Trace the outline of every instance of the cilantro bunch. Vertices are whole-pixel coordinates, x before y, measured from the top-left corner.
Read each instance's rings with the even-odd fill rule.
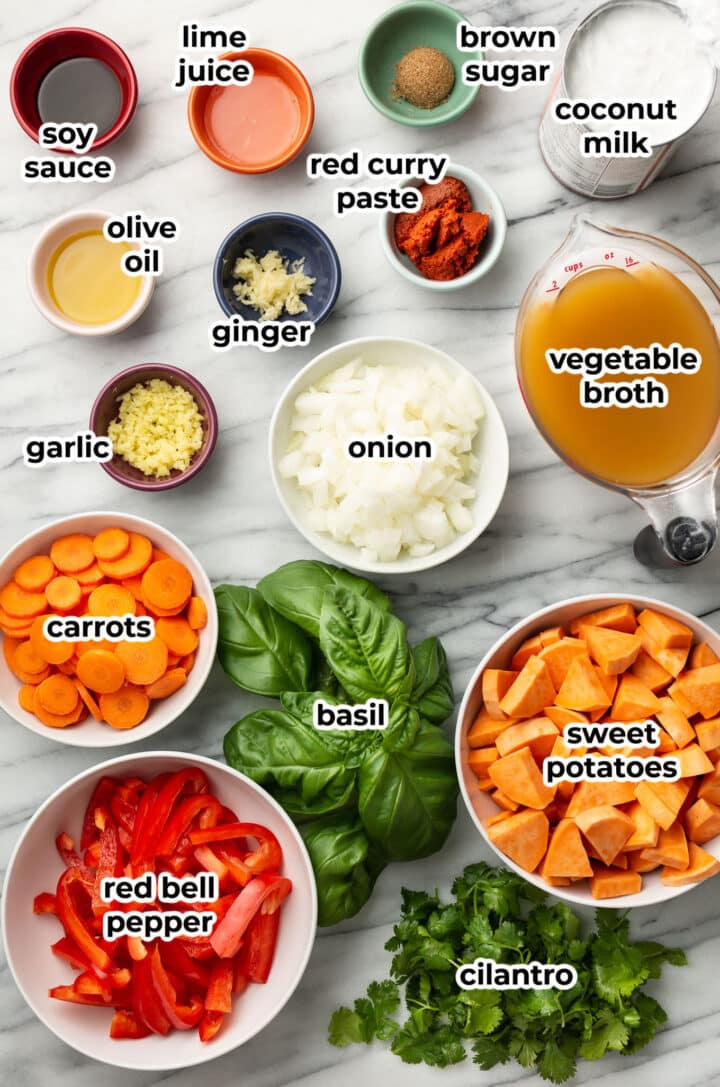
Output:
[[[596,910],[594,931],[585,934],[580,917],[565,903],[547,904],[546,895],[509,871],[480,863],[469,866],[452,886],[453,901],[445,904],[436,895],[402,889],[402,916],[385,948],[394,953],[389,980],[371,983],[365,996],[333,1013],[328,1040],[337,1047],[377,1039],[391,1042],[392,1051],[405,1062],[443,1067],[465,1061],[469,1044],[474,1062],[486,1070],[512,1059],[546,1079],[559,1084],[574,1077],[577,1059],[596,1060],[611,1051],[628,1055],[647,1045],[667,1019],[658,1001],[641,990],[647,980],[659,978],[663,961],[678,966],[687,964],[683,951],[653,942],[630,943],[627,916],[611,909]],[[578,981],[570,990],[462,990],[454,979],[459,964],[486,957],[500,963],[570,963],[577,969]],[[405,1012],[398,1019],[403,985]]]

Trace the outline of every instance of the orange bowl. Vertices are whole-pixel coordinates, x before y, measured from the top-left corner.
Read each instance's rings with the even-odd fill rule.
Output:
[[[301,71],[286,56],[264,49],[250,49],[239,52],[229,52],[222,55],[221,60],[244,60],[253,64],[253,80],[247,85],[196,85],[190,91],[188,103],[188,120],[194,139],[205,155],[219,166],[236,173],[257,174],[274,171],[293,160],[308,140],[314,121],[314,101],[310,85]],[[254,133],[254,138],[248,139],[248,132]]]

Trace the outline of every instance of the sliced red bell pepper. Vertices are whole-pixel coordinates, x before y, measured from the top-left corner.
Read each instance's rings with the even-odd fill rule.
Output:
[[[262,984],[267,981],[274,958],[280,919],[280,911],[276,909],[272,912],[258,912],[253,919],[246,934],[239,956],[242,972],[249,981]]]
[[[222,1013],[210,1011],[206,1011],[201,1019],[199,1027],[199,1034],[201,1042],[207,1042],[216,1036],[220,1029],[225,1017]]]
[[[79,993],[70,985],[61,985],[48,990],[48,995],[52,998],[57,999],[76,1004],[100,1007],[108,1007],[108,1005],[100,996],[88,994]]]
[[[109,1004],[112,999],[112,987],[107,975],[100,977],[96,974],[86,971],[77,976],[73,983],[73,987],[76,992],[86,995],[96,995],[101,997],[105,1003]]]
[[[203,1015],[203,1003],[199,998],[191,996],[189,1005],[184,1005],[178,1002],[177,994],[162,962],[159,948],[156,946],[150,956],[150,976],[155,993],[165,1014],[173,1027],[180,1030],[186,1030],[198,1025]]]
[[[156,993],[152,982],[151,967],[151,956],[147,955],[144,959],[136,962],[133,971],[132,988],[132,1009],[139,1020],[143,1024],[153,1033],[164,1035],[168,1034],[171,1028],[171,1024],[162,1007]]]
[[[234,966],[232,960],[221,960],[214,965],[211,971],[210,979],[205,998],[204,1004],[207,1011],[228,1014],[231,1010],[234,976]]]
[[[241,967],[242,947],[234,959],[234,975],[233,994],[238,995],[242,994],[248,986],[249,982]]]
[[[200,816],[202,826],[214,826],[222,811],[222,807],[218,799],[209,794],[198,794],[187,798],[181,801],[166,824],[156,844],[154,851],[157,855],[162,857],[172,855],[176,850],[181,837],[196,817]]]
[[[88,891],[94,884],[94,878],[90,871],[81,867],[73,867],[65,870],[60,876],[56,890],[57,914],[67,934],[86,955],[92,964],[105,973],[112,969],[112,961],[109,955],[97,941],[89,925],[81,915],[72,894],[73,887],[80,884]]]
[[[243,858],[243,862],[252,873],[257,874],[272,870],[279,870],[282,863],[282,851],[276,836],[266,827],[252,823],[234,823],[190,832],[189,838],[194,846],[212,842],[232,840],[238,838],[255,838],[258,843],[258,848]]]
[[[108,822],[103,831],[100,840],[100,856],[97,864],[95,882],[92,899],[92,911],[98,917],[112,908],[116,908],[116,904],[104,901],[101,896],[102,879],[122,876],[123,869],[123,859],[118,832],[114,823]]]
[[[140,1022],[135,1014],[131,1011],[123,1009],[118,1009],[114,1014],[111,1022],[110,1033],[110,1037],[114,1039],[138,1039],[146,1037],[151,1033],[145,1025]]]
[[[254,875],[244,862],[242,853],[237,841],[228,842],[218,842],[214,844],[213,851],[226,867],[237,884],[241,887],[246,885]],[[198,846],[200,849],[209,847]]]
[[[80,850],[85,851],[97,835],[97,829],[95,821],[95,811],[98,806],[109,808],[115,791],[119,784],[115,779],[104,775],[99,780],[92,793],[84,815],[80,840]]]
[[[169,970],[183,978],[188,984],[197,986],[205,990],[208,985],[210,977],[210,970],[199,961],[191,957],[177,940],[163,942],[161,954],[164,963]]]
[[[33,903],[33,912],[36,914],[57,914],[56,896],[48,892],[43,892],[35,896]]]
[[[141,824],[133,836],[133,849],[131,859],[135,863],[145,857],[155,855],[158,851],[158,844],[169,821],[177,800],[186,791],[196,794],[207,793],[208,779],[204,772],[198,768],[189,767],[172,774],[158,789],[156,780],[156,795],[149,806],[144,807],[147,791],[143,796],[138,813],[137,823]]]
[[[261,874],[255,878],[240,891],[224,918],[215,928],[210,937],[210,944],[220,958],[232,958],[238,950],[245,932],[256,913],[262,908],[267,912],[274,912],[291,891],[292,885],[290,880],[279,875]]]
[[[128,953],[131,959],[136,962],[141,960],[147,957],[148,952],[142,940],[137,936],[127,936],[126,941]]]
[[[119,989],[125,987],[131,979],[130,971],[123,967],[116,967],[108,974],[98,970],[90,961],[86,955],[77,947],[69,937],[65,936],[58,940],[55,944],[51,945],[51,951],[58,957],[62,959],[78,970],[95,976],[103,984],[106,980],[113,989]]]
[[[77,867],[81,866],[82,862],[80,857],[76,851],[73,839],[67,833],[63,832],[57,836],[55,844],[58,852],[66,867]]]
[[[219,857],[216,856],[212,849],[208,846],[199,846],[194,849],[193,855],[202,868],[217,875],[220,882],[228,875],[228,868]]]

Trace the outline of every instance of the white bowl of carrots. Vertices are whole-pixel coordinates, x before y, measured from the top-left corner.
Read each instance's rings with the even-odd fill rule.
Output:
[[[635,595],[578,596],[539,610],[510,629],[484,656],[468,684],[458,715],[455,750],[461,792],[471,818],[487,844],[506,866],[540,889],[573,903],[620,908],[654,905],[687,892],[720,870],[720,708],[689,702],[701,683],[713,688],[720,707],[720,635],[696,616],[660,601]],[[504,775],[512,793],[522,772],[519,757],[530,751],[538,769],[549,754],[566,758],[574,753],[562,743],[564,726],[584,719],[589,722],[654,720],[660,725],[661,747],[638,750],[636,754],[680,756],[683,762],[682,779],[659,787],[642,781],[643,795],[589,796],[588,783],[564,783],[546,805],[540,795],[527,807],[497,788]],[[505,697],[528,661],[557,662],[564,652],[579,656],[575,674],[592,671],[608,697],[595,711],[564,708],[573,700],[562,692],[570,671],[563,664],[564,679],[555,675],[549,702],[529,715],[502,718],[514,696]],[[614,812],[614,824],[629,821],[624,843],[610,860],[600,857],[591,825],[600,826],[604,805]],[[601,676],[597,634],[589,635],[587,629],[608,622],[602,642],[613,642],[630,655],[618,665],[619,671]],[[558,826],[562,826],[563,860],[569,866],[558,879],[558,851],[550,852]],[[517,724],[518,729],[533,729],[532,747],[519,748],[509,730]],[[673,645],[662,647],[655,614],[665,618]],[[539,828],[548,839],[535,850],[532,843],[543,815],[550,825]],[[628,714],[622,712],[622,702],[639,704]],[[625,676],[630,677],[630,686],[620,686]],[[506,770],[494,765],[505,758]]]
[[[196,558],[178,538],[160,526],[142,518],[111,512],[94,512],[56,520],[26,536],[0,560],[0,631],[4,649],[0,667],[0,706],[20,724],[38,734],[72,746],[99,748],[133,743],[153,735],[174,721],[191,703],[202,688],[212,666],[217,642],[217,614],[211,584]],[[43,626],[49,615],[103,617],[152,615],[156,630],[150,641],[94,641],[52,642],[45,637]]]
[[[300,833],[278,803],[254,782],[229,767],[202,756],[156,751],[122,755],[83,771],[50,796],[27,824],[8,863],[2,907],[2,927],[8,963],[21,993],[35,1014],[58,1038],[82,1054],[115,1067],[159,1072],[199,1065],[229,1052],[255,1036],[280,1012],[300,982],[313,948],[317,919],[317,895],[312,866]],[[97,882],[117,854],[128,867],[135,850],[134,832],[144,794],[155,786],[151,804],[143,809],[154,814],[154,829],[146,820],[137,846],[154,871],[174,871],[179,878],[201,871],[219,872],[221,897],[201,907],[217,913],[208,948],[179,936],[169,941],[120,938],[113,946],[101,945],[96,925],[103,908],[90,906]],[[184,846],[198,836],[205,844],[191,852]],[[69,876],[78,854],[84,862],[75,878]],[[179,774],[185,778],[182,790],[171,799]],[[244,891],[243,908],[244,929],[236,924]],[[184,826],[176,845],[162,843],[168,833],[173,840]],[[223,922],[235,945],[228,947]],[[167,970],[175,993],[168,993]],[[77,917],[67,933],[70,913]],[[156,974],[158,956],[165,966]],[[266,891],[254,897],[258,885]],[[110,955],[110,964],[97,958]]]

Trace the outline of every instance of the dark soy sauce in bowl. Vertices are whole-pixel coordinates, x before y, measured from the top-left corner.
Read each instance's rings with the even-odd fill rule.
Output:
[[[58,123],[67,122],[93,124],[97,125],[97,136],[100,137],[112,128],[120,116],[123,106],[123,94],[120,82],[110,67],[101,61],[90,57],[75,57],[59,63],[49,70],[39,86],[37,96],[37,108],[42,123]]]

